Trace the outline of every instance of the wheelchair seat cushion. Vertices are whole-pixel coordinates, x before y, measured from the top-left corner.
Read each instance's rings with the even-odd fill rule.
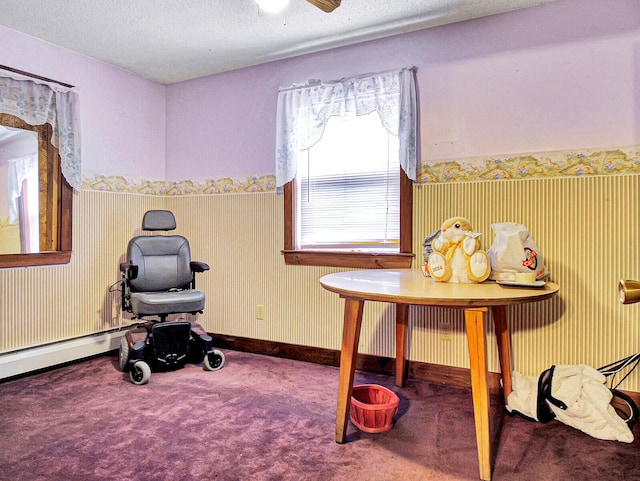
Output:
[[[188,289],[189,290],[162,292],[139,292],[131,293],[131,303],[132,313],[139,316],[150,315],[157,315],[179,313],[195,313],[203,310],[205,305],[205,295],[203,291]]]

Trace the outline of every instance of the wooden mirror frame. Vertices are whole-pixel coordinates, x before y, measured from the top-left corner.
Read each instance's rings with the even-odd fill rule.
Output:
[[[0,125],[33,131],[37,133],[39,146],[38,151],[40,202],[40,222],[43,226],[43,215],[46,224],[44,235],[41,231],[40,253],[0,254],[0,268],[8,268],[68,264],[70,260],[72,251],[72,218],[73,188],[68,184],[61,171],[60,164],[60,158],[58,150],[51,142],[52,128],[49,124],[34,126],[10,114],[0,114]]]

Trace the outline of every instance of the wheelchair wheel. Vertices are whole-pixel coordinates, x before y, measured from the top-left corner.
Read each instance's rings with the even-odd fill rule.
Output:
[[[121,337],[119,352],[119,366],[121,371],[124,371],[127,365],[129,358],[129,345],[125,335]]]
[[[130,377],[132,382],[137,385],[142,385],[146,384],[149,380],[151,375],[151,370],[149,364],[144,361],[136,361],[131,368],[129,372]]]
[[[206,370],[211,371],[215,371],[220,369],[223,367],[225,360],[225,356],[223,352],[217,349],[213,349],[207,353],[204,357],[204,363]]]

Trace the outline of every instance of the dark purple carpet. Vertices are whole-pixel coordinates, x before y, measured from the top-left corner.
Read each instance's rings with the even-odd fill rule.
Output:
[[[402,400],[394,429],[384,434],[366,434],[349,425],[347,444],[339,445],[334,442],[338,368],[237,352],[226,351],[227,361],[222,371],[208,372],[196,364],[171,373],[154,373],[146,386],[134,386],[117,368],[116,356],[101,357],[0,384],[0,480],[86,481],[91,480],[370,480],[478,480],[478,467],[470,390],[411,381],[403,389],[394,386],[392,377],[357,373],[356,384],[375,383],[387,386],[398,394]],[[493,480],[640,480],[640,430],[636,427],[634,444],[600,441],[555,421],[545,425],[503,415],[496,396],[491,419],[497,433]]]

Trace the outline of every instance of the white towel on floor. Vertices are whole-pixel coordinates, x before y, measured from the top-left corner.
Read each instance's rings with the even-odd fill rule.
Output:
[[[554,368],[551,384],[551,396],[566,405],[566,410],[559,407],[552,401],[546,401],[558,420],[596,438],[606,440],[615,440],[628,443],[633,442],[633,434],[625,421],[618,416],[611,404],[612,394],[605,384],[606,377],[594,368],[584,365],[559,365]],[[513,392],[509,395],[507,409],[511,411],[516,411],[536,420],[538,396],[538,377],[524,376],[514,371],[512,377]]]
[[[629,443],[633,442],[633,435],[629,427],[616,413],[611,404],[612,394],[605,384],[606,379],[604,375],[592,367],[584,365],[558,365],[555,369],[552,381],[552,396],[563,401],[567,406],[566,411],[550,403],[551,408],[559,421],[578,429],[598,439],[613,440]]]

